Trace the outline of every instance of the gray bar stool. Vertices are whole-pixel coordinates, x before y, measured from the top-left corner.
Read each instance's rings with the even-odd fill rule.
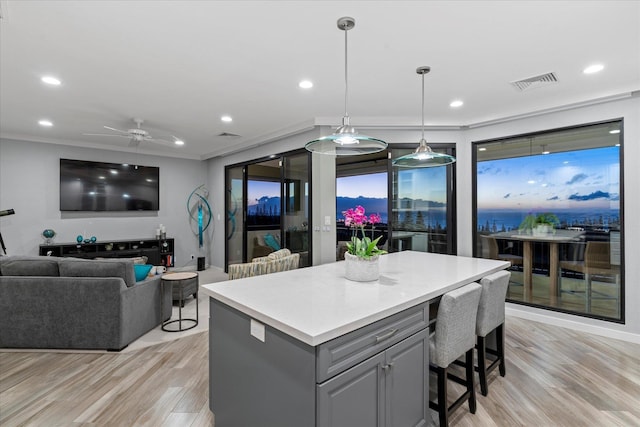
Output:
[[[505,376],[504,343],[505,300],[511,274],[507,271],[501,271],[482,278],[481,282],[482,292],[479,304],[476,323],[478,372],[481,392],[485,397],[488,393],[487,374],[499,366],[500,376]],[[496,348],[495,350],[486,347],[486,336],[495,330]],[[487,367],[486,363],[486,353],[496,356]]]
[[[476,319],[482,288],[478,283],[472,283],[442,295],[436,319],[435,332],[430,335],[430,347],[429,351],[430,365],[430,370],[435,371],[437,375],[437,404],[429,400],[429,407],[438,411],[439,415],[440,426],[447,426],[450,414],[468,399],[470,413],[476,413],[476,402],[474,386],[474,375],[473,352],[476,339]],[[451,405],[447,406],[447,378],[466,386],[466,391]],[[448,366],[465,354],[465,379],[459,378],[448,372]]]

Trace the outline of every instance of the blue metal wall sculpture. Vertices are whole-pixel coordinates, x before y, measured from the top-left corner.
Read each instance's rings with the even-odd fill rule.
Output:
[[[191,220],[196,222],[198,239],[199,247],[202,248],[204,244],[204,233],[211,223],[212,217],[212,211],[209,202],[206,200],[209,194],[204,184],[202,184],[192,191],[187,201],[187,210]]]

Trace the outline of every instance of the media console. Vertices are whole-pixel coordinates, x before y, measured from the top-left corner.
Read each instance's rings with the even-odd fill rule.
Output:
[[[94,243],[80,243],[44,244],[39,246],[39,255],[44,256],[72,257],[92,259],[101,257],[108,258],[122,258],[144,256],[148,258],[148,264],[172,267],[175,265],[174,253],[174,238],[160,239],[142,239],[120,240],[101,241]]]

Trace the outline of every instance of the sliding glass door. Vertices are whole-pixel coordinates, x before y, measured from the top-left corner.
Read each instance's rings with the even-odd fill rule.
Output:
[[[226,188],[227,234],[226,265],[237,263],[248,262],[255,258],[265,256],[281,248],[287,248],[293,253],[300,253],[300,267],[308,266],[310,261],[310,199],[309,194],[310,184],[310,154],[306,151],[297,151],[226,168]]]
[[[374,213],[380,216],[381,221],[372,228],[367,226],[367,233],[373,233],[374,237],[382,236],[379,246],[390,252],[409,250],[448,254],[456,254],[455,193],[454,177],[455,173],[455,165],[426,168],[400,168],[392,166],[392,159],[409,153],[415,150],[415,144],[394,144],[390,150],[375,154],[342,159],[338,158],[336,163],[337,227],[337,239],[336,258],[341,260],[352,232],[345,227],[342,211],[360,205],[364,207],[367,215]],[[440,144],[432,148],[436,151],[455,155],[454,144]]]
[[[400,168],[394,167],[391,182],[391,216],[390,251],[412,250],[417,251],[447,254],[456,254],[455,223],[455,203],[453,179],[455,169],[454,165],[425,168]],[[391,150],[393,159],[409,153],[413,150],[399,148]],[[455,155],[453,147],[441,145],[433,150]]]
[[[226,173],[225,193],[226,219],[226,261],[225,265],[243,262],[245,250],[244,215],[244,204],[246,189],[245,190],[244,166],[228,167]]]
[[[311,215],[310,208],[310,194],[309,155],[306,151],[301,153],[288,155],[282,158],[283,168],[283,187],[282,224],[284,232],[283,237],[283,245],[293,253],[300,253],[300,267],[311,266],[309,254],[310,246],[310,240],[309,219]]]

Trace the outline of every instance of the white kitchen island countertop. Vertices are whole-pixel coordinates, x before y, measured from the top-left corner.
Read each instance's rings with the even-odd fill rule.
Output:
[[[311,346],[316,346],[337,337],[439,296],[451,290],[508,267],[508,262],[495,260],[409,251],[405,251],[380,256],[380,279],[374,282],[355,282],[344,278],[345,265],[343,261],[289,271],[202,285],[201,290],[204,294],[228,305],[259,321],[279,330]]]

